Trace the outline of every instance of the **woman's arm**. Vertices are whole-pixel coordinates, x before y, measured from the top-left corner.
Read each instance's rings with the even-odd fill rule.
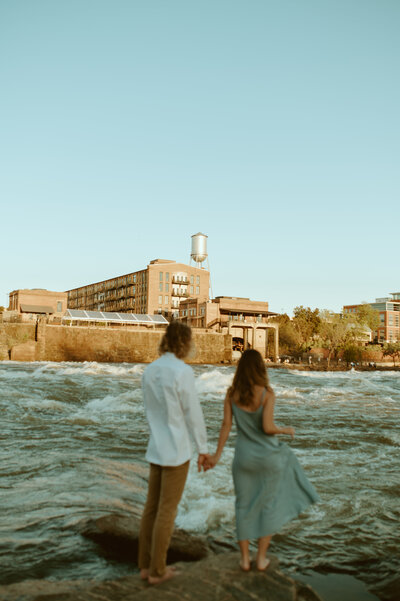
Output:
[[[224,402],[224,413],[220,431],[218,444],[217,449],[214,455],[209,459],[209,464],[210,462],[213,468],[219,460],[221,456],[223,449],[228,438],[231,430],[232,424],[232,410],[231,401],[227,393]]]
[[[265,433],[270,435],[279,434],[286,434],[291,435],[292,439],[294,438],[295,430],[291,427],[278,427],[274,422],[274,417],[275,395],[272,389],[268,387],[267,391],[263,411],[263,429]]]

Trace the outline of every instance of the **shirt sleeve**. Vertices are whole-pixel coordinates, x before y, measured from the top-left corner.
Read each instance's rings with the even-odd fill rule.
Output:
[[[207,454],[208,452],[206,428],[202,411],[195,387],[195,381],[192,369],[189,368],[184,370],[179,379],[179,396],[183,412],[186,425],[194,440],[197,450],[199,454]]]

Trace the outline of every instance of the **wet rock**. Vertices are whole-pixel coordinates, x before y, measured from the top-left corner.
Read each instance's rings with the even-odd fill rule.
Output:
[[[238,564],[239,559],[238,552],[208,556],[197,562],[176,564],[180,573],[173,579],[160,585],[152,587],[140,579],[138,574],[116,580],[99,583],[66,582],[58,583],[42,581],[25,583],[0,587],[0,598],[4,601],[184,601],[321,601],[320,597],[307,585],[300,583],[285,575],[278,569],[278,560],[272,556],[270,568],[265,572],[259,572],[255,569],[247,573],[241,571]]]
[[[137,558],[139,523],[139,517],[134,515],[124,516],[114,514],[84,522],[80,527],[81,534],[97,543],[104,554],[132,562],[132,575],[115,580],[100,582],[80,580],[55,582],[46,580],[28,581],[0,587],[0,601],[220,601],[321,601],[320,597],[307,585],[296,581],[279,571],[279,561],[270,555],[271,563],[266,572],[259,572],[253,567],[252,571],[244,573],[239,567],[239,553],[226,550],[226,543],[192,535],[182,530],[175,530],[171,542],[169,557],[169,563],[175,563],[179,574],[171,580],[160,585],[151,587],[146,581],[142,581],[135,565]]]
[[[85,523],[81,528],[81,534],[99,545],[103,556],[121,561],[137,563],[138,543],[140,520],[137,516],[123,516],[112,514]],[[197,561],[204,558],[212,551],[205,537],[192,535],[183,530],[175,529],[172,537],[167,559],[168,563]]]

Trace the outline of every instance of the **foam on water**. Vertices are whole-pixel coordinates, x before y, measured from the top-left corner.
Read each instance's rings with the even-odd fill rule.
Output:
[[[61,377],[66,376],[108,375],[113,376],[131,376],[140,378],[145,368],[144,364],[112,364],[93,362],[62,362],[58,363],[50,362],[36,362],[29,364],[35,367],[34,371],[30,375],[35,378],[42,378],[48,376],[52,378],[55,376]]]
[[[210,370],[203,373],[196,378],[196,388],[198,393],[201,398],[206,398],[209,400],[216,399],[220,399],[220,397],[225,395],[228,388],[231,385],[233,377],[233,373],[232,373],[218,369],[212,368]]]
[[[40,411],[44,410],[51,411],[55,411],[62,412],[68,410],[67,406],[63,403],[58,401],[49,399],[47,400],[36,400],[30,399],[25,405],[25,407]]]
[[[137,391],[132,392],[127,392],[116,395],[108,395],[104,397],[91,400],[85,405],[85,410],[90,412],[121,413],[135,413],[139,410],[142,410],[142,406],[137,403],[139,395]]]
[[[234,505],[233,486],[230,467],[233,455],[233,449],[225,449],[222,461],[212,470],[198,474],[196,462],[192,462],[187,482],[179,508],[177,518],[177,523],[179,527],[190,531],[202,533],[210,533],[226,525],[233,531],[234,525]]]

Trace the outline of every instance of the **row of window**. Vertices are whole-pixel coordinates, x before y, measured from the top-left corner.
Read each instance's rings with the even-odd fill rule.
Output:
[[[168,282],[164,283],[163,282],[159,282],[159,292],[168,292],[169,294],[169,284]],[[183,288],[173,287],[172,290],[172,294],[183,294],[187,291]],[[190,294],[193,295],[194,293],[194,285],[190,285]],[[199,295],[200,293],[200,287],[198,284],[196,287],[196,294]]]
[[[162,281],[169,282],[170,280],[170,274],[169,272],[165,272],[165,279],[164,276],[164,272],[159,272],[159,282],[164,282]],[[187,277],[179,274],[173,274],[173,279],[177,281],[183,282],[187,282]],[[200,286],[200,277],[198,274],[196,277],[196,284]],[[190,283],[194,285],[194,275],[190,275]]]

